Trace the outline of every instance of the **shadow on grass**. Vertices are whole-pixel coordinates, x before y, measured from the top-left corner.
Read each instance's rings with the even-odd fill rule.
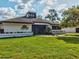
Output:
[[[58,40],[62,40],[66,42],[67,43],[79,44],[79,37],[57,37]]]
[[[78,37],[79,37],[79,35],[73,35]]]

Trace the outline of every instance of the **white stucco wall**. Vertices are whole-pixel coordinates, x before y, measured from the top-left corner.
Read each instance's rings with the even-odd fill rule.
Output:
[[[32,32],[32,24],[27,24],[15,23],[3,23],[4,32]],[[28,29],[24,29],[26,30],[21,29],[22,25],[27,25]]]
[[[62,30],[65,32],[71,33],[75,33],[76,32],[76,28],[63,28]]]
[[[3,24],[0,24],[0,29],[3,29]]]

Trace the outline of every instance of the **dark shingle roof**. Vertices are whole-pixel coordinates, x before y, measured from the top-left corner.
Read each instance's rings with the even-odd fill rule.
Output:
[[[56,24],[52,22],[47,20],[35,18],[30,19],[32,18],[27,19],[29,18],[19,17],[17,18],[15,18],[6,20],[0,21],[1,22],[14,22],[21,23],[19,22],[24,23],[48,23],[54,25],[52,24]]]

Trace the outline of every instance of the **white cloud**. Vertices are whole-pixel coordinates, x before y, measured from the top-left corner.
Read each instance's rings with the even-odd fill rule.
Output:
[[[49,6],[51,6],[55,3],[56,3],[57,0],[42,0],[38,3],[43,4],[45,4]]]
[[[58,5],[56,9],[59,11],[67,10],[68,8],[67,9],[67,4],[60,4],[59,7]]]
[[[22,3],[22,0],[9,0],[9,1],[17,3],[17,4]]]
[[[42,13],[41,14],[41,15],[45,15],[49,12],[47,11],[52,8],[53,4],[54,4],[58,1],[56,0],[37,0],[39,1],[35,0],[8,0],[16,3],[18,4],[15,6],[15,10],[19,12],[20,15],[25,15],[26,13],[26,12],[30,10],[31,11],[35,11],[35,10],[32,6],[32,4],[36,1],[40,3],[41,5],[44,4],[45,6]]]
[[[45,6],[42,13],[41,14],[42,16],[47,16],[45,15],[49,14],[49,9],[52,9],[54,4],[57,3],[57,0],[42,0],[38,3],[43,4],[45,4]],[[44,18],[45,17],[43,17],[43,18]]]
[[[16,11],[19,12],[20,15],[25,15],[27,11],[36,11],[34,10],[36,9],[32,8],[32,4],[34,1],[35,0],[30,0],[25,3],[22,3],[26,0],[23,0],[23,2],[16,5],[15,8]]]
[[[47,16],[45,15],[49,14],[49,9],[50,9],[52,8],[48,6],[44,8],[42,13],[40,14],[43,16]]]
[[[20,12],[20,14],[24,14],[28,11],[30,10],[35,11],[35,10],[32,6],[33,2],[37,1],[37,0],[9,0],[17,3],[20,3],[16,5],[15,8],[16,10]],[[54,4],[58,1],[56,0],[38,0],[39,3],[42,4],[46,5],[45,6],[43,10],[42,15],[46,15],[48,13],[48,9],[51,9],[53,5]]]
[[[5,7],[1,7],[0,10],[0,15],[4,18],[12,18],[16,16],[16,14],[15,10],[10,7],[6,8]]]
[[[28,10],[32,11],[31,10],[34,11],[36,10],[32,7],[32,5],[34,1],[35,0],[9,0],[9,1],[17,3],[16,7],[15,5],[15,10],[21,15],[25,15],[27,11],[30,11]]]
[[[27,11],[31,10],[29,11],[34,11],[36,10],[32,7],[34,2],[36,1],[42,5],[44,4],[45,6],[41,14],[42,16],[43,14],[43,16],[48,14],[49,13],[48,10],[51,9],[54,4],[57,3],[57,0],[9,0],[9,1],[17,3],[16,7],[15,5],[15,10],[21,15],[25,15]]]

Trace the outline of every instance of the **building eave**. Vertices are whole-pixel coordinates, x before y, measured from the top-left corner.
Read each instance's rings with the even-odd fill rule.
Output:
[[[34,24],[31,22],[21,22],[9,21],[1,21],[0,23],[15,23],[26,24]]]

